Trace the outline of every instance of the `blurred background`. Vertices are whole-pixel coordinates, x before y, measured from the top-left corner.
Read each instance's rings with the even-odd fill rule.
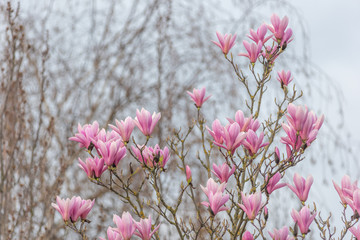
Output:
[[[306,159],[284,177],[285,181],[291,183],[293,172],[299,172],[302,176],[313,175],[315,182],[310,194],[310,201],[315,201],[322,213],[334,212],[333,223],[340,230],[342,206],[330,180],[340,183],[341,176],[348,174],[354,180],[360,177],[358,152],[360,147],[358,120],[360,116],[359,40],[360,0],[330,1],[296,0],[292,1],[276,0],[183,1],[159,0],[142,1],[58,0],[48,1],[25,0],[21,1],[1,1],[0,45],[1,59],[0,130],[1,148],[0,171],[0,239],[72,239],[72,233],[65,228],[61,218],[51,206],[57,196],[68,197],[79,194],[83,198],[97,198],[95,206],[89,217],[92,221],[89,236],[105,236],[106,228],[112,224],[112,214],[121,214],[125,206],[104,190],[90,183],[78,166],[77,158],[87,156],[69,138],[77,132],[77,124],[91,123],[96,120],[103,127],[130,116],[135,117],[136,110],[144,107],[151,112],[162,112],[162,117],[152,141],[164,147],[172,129],[184,128],[197,116],[194,107],[185,91],[203,87],[213,96],[203,110],[209,126],[216,117],[224,123],[226,117],[232,118],[237,110],[246,111],[244,96],[245,92],[219,48],[210,41],[216,39],[215,31],[237,34],[236,46],[231,50],[235,60],[242,68],[247,69],[247,59],[236,55],[245,51],[242,43],[251,28],[256,29],[264,22],[269,23],[272,13],[289,17],[289,25],[293,30],[295,38],[279,58],[275,66],[260,120],[274,112],[273,98],[282,93],[276,78],[276,71],[291,70],[295,78],[292,83],[305,94],[297,104],[305,104],[318,115],[325,114],[325,122],[316,140],[306,154]],[[278,200],[272,204],[269,229],[289,223],[291,207],[296,206],[296,200],[289,189],[276,192]],[[194,179],[197,185],[206,183],[206,178],[200,175]],[[169,163],[169,171],[176,171],[176,160]],[[194,154],[194,171],[200,167]],[[174,189],[164,186],[164,192],[174,193]],[[165,176],[161,180],[168,183],[172,176]],[[121,167],[128,170],[128,163],[124,160]],[[161,227],[162,231],[172,231],[171,227]],[[204,200],[200,193],[199,200]]]

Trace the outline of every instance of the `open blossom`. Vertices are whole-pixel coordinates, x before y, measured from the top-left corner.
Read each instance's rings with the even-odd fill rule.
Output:
[[[74,137],[70,137],[69,140],[78,142],[80,147],[80,148],[84,148],[88,149],[91,145],[92,140],[90,139],[97,139],[97,136],[99,132],[99,125],[97,121],[94,121],[93,124],[86,124],[83,126],[81,126],[79,122],[78,127],[78,133],[76,133]]]
[[[217,32],[216,33],[217,37],[219,41],[220,42],[212,41],[216,45],[221,48],[222,51],[226,56],[230,50],[234,45],[235,44],[236,34],[233,37],[231,34],[227,34],[223,35],[221,33]]]
[[[123,159],[126,155],[126,147],[124,147],[122,142],[119,138],[119,140],[110,142],[102,142],[100,139],[97,143],[98,147],[98,150],[104,161],[107,166],[111,166],[116,167],[122,158]]]
[[[291,77],[291,71],[289,71],[285,72],[283,69],[282,71],[277,73],[278,75],[277,79],[281,84],[281,86],[288,86],[288,85],[293,79],[293,77]]]
[[[108,240],[123,240],[122,236],[112,228],[110,227],[108,227],[107,232],[107,234]],[[105,240],[105,239],[100,237],[99,239],[101,240]]]
[[[243,234],[242,239],[243,240],[254,240],[254,238],[252,234],[248,231],[247,231]]]
[[[256,33],[252,28],[250,31],[250,35],[247,35],[247,37],[248,37],[256,43],[259,43],[261,41],[264,45],[272,36],[265,37],[266,34],[268,29],[266,24],[262,24],[257,30]]]
[[[157,167],[164,168],[166,164],[170,157],[169,150],[166,146],[163,150],[157,144],[153,147],[147,147],[145,146],[141,153],[142,146],[137,146],[139,147],[132,146],[132,149],[135,155],[137,156],[138,160],[150,168]]]
[[[240,110],[238,110],[235,114],[235,121],[229,118],[226,119],[231,123],[237,122],[239,124],[241,133],[242,132],[248,132],[249,129],[254,130],[252,131],[256,132],[260,126],[260,124],[258,120],[257,119],[253,119],[251,115],[249,118],[245,118],[243,112]]]
[[[275,240],[289,240],[293,239],[293,238],[289,236],[289,230],[287,226],[285,226],[279,230],[275,229],[273,229],[273,232],[268,232],[272,239]]]
[[[231,170],[226,162],[222,163],[224,164],[217,166],[214,162],[212,172],[217,176],[221,183],[226,182],[227,182],[230,176],[234,173],[236,168],[235,165],[233,166]]]
[[[267,184],[266,189],[268,194],[270,194],[277,189],[281,188],[287,185],[286,183],[277,183],[279,182],[281,178],[281,174],[278,172],[270,178]],[[266,181],[268,180],[268,176],[266,176]]]
[[[302,234],[307,234],[309,230],[309,227],[316,215],[316,213],[315,212],[312,216],[310,213],[310,211],[307,206],[305,206],[299,211],[301,212],[298,212],[294,209],[292,209],[291,215],[293,219],[297,224]]]
[[[351,198],[347,197],[345,197],[345,200],[347,204],[349,204],[352,209],[353,209],[354,213],[355,213],[356,210],[359,214],[360,212],[360,189],[358,189],[354,191],[352,196]]]
[[[135,235],[139,236],[142,240],[150,240],[153,234],[159,229],[160,225],[156,226],[152,232],[151,229],[152,226],[151,221],[151,216],[148,217],[150,218],[140,219],[140,222],[135,222],[136,228]]]
[[[86,173],[89,179],[90,178],[100,178],[103,172],[107,171],[107,167],[108,166],[104,165],[104,160],[105,159],[96,157],[94,158],[87,158],[85,162],[83,162],[79,157],[79,164],[78,164]]]
[[[127,212],[124,212],[123,211],[121,219],[118,215],[115,215],[114,213],[113,220],[117,227],[113,229],[115,230],[114,231],[118,232],[122,237],[125,240],[130,240],[130,239],[133,235],[136,229],[136,225],[131,215]]]
[[[229,154],[233,155],[236,149],[241,145],[243,141],[246,137],[246,133],[240,131],[240,127],[238,123],[234,122],[234,123],[228,125],[224,127],[222,132],[221,133],[224,143],[225,144],[218,144],[220,143],[214,141],[214,144],[218,146],[227,150]]]
[[[285,33],[285,31],[288,25],[288,17],[286,16],[282,19],[280,20],[279,16],[278,16],[275,14],[274,13],[271,17],[271,21],[272,25],[268,25],[268,29],[273,33],[275,38],[281,41]]]
[[[61,214],[64,221],[67,221],[72,220],[70,221],[75,222],[79,219],[77,218],[85,219],[92,208],[94,204],[95,200],[84,200],[79,197],[75,197],[75,196],[70,199],[69,198],[65,199],[61,199],[58,195],[56,199],[57,204],[53,203],[52,204],[53,207]]]
[[[220,184],[216,183],[212,178],[209,178],[207,182],[207,186],[205,187],[204,188],[201,184],[200,186],[201,188],[208,197],[209,197],[210,193],[214,193],[219,192],[223,193],[226,187],[226,183],[224,182]]]
[[[241,53],[237,55],[242,56],[248,57],[251,63],[255,63],[261,52],[261,51],[263,44],[260,40],[258,43],[250,43],[244,40],[243,43],[247,51],[247,53]]]
[[[293,179],[295,186],[288,184],[288,186],[298,197],[302,202],[305,202],[307,200],[310,189],[313,183],[313,177],[310,175],[308,176],[306,180],[302,177],[299,174],[295,173]]]
[[[187,92],[194,102],[196,106],[196,107],[201,108],[201,107],[205,101],[207,101],[211,96],[211,95],[204,98],[205,96],[205,92],[206,90],[204,86],[203,88],[199,90],[194,88],[192,93],[188,91]]]
[[[351,200],[353,199],[353,195],[354,191],[358,189],[357,185],[357,181],[351,182],[351,178],[347,175],[345,175],[342,177],[341,184],[341,189],[333,180],[333,184],[335,188],[338,193],[343,204],[347,204],[346,198],[350,199]]]
[[[137,109],[136,114],[137,116],[134,121],[136,123],[135,124],[145,136],[149,136],[151,135],[153,131],[155,126],[161,117],[161,113],[155,113],[154,111],[153,115],[149,114],[151,113],[143,108],[142,107],[141,112]]]
[[[115,120],[116,126],[109,124],[110,127],[120,135],[124,143],[130,142],[129,141],[130,137],[135,125],[134,122],[134,121],[131,117],[127,117],[124,122],[122,119],[121,121]]]
[[[203,205],[211,209],[211,213],[215,216],[218,212],[228,210],[228,208],[224,206],[229,199],[229,195],[227,194],[223,194],[223,192],[219,191],[215,192],[209,192],[208,197],[209,202],[202,202]]]
[[[354,226],[349,229],[352,234],[357,238],[355,239],[360,239],[360,224],[356,225],[358,226]]]
[[[259,211],[262,206],[261,197],[261,192],[257,192],[253,194],[246,195],[242,192],[241,191],[242,200],[243,204],[238,204],[241,209],[245,212],[247,216],[250,220],[254,220],[256,217]]]
[[[250,156],[252,156],[256,154],[260,148],[267,146],[270,143],[268,142],[263,143],[264,134],[265,133],[261,132],[259,138],[256,134],[251,128],[247,133],[246,138],[243,142],[244,147],[249,151]]]

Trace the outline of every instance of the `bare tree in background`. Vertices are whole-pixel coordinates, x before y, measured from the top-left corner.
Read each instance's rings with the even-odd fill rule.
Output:
[[[134,115],[136,109],[143,106],[152,111],[162,112],[162,119],[156,133],[157,139],[151,140],[164,146],[168,136],[176,125],[186,128],[194,113],[185,91],[196,87],[207,86],[208,91],[221,101],[213,103],[206,116],[212,120],[220,114],[232,115],[237,109],[243,109],[242,90],[236,82],[231,70],[210,40],[215,38],[214,30],[229,31],[243,35],[248,31],[249,26],[255,28],[265,19],[270,18],[262,12],[275,6],[279,11],[297,14],[295,9],[285,1],[279,0],[255,1],[241,0],[230,3],[231,11],[224,6],[219,6],[217,1],[184,1],[152,0],[144,2],[136,1],[77,1],[25,2],[20,7],[14,4],[1,5],[1,15],[4,23],[1,27],[1,101],[0,137],[1,141],[0,178],[0,239],[64,239],[67,233],[59,219],[54,218],[54,210],[50,207],[56,195],[69,196],[74,194],[98,199],[96,203],[98,212],[93,211],[92,236],[103,236],[115,210],[120,212],[124,206],[119,201],[88,182],[86,176],[80,172],[77,164],[78,148],[67,140],[73,135],[78,122],[82,124],[96,120],[105,128],[116,119],[122,119],[129,115]],[[309,65],[306,44],[303,49],[291,50],[292,60],[296,64],[298,74],[309,76],[320,75],[318,70]],[[338,145],[339,136],[332,133],[331,124],[321,145]],[[324,95],[338,92],[332,85],[324,89],[322,80],[316,87]],[[298,15],[298,29],[296,37],[306,42],[305,30]],[[322,161],[332,161],[324,151],[321,155]],[[163,188],[170,196],[174,190],[165,184]],[[121,163],[125,173],[129,170],[129,164]],[[177,164],[174,160],[168,168],[174,170]],[[241,51],[242,47],[239,38],[237,48]],[[273,87],[274,94],[281,89]],[[341,104],[335,102],[340,112]],[[268,100],[270,112],[272,102]],[[170,179],[163,178],[164,183]]]

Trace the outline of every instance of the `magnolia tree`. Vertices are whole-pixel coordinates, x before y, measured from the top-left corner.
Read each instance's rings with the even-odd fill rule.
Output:
[[[278,111],[260,121],[262,99],[267,89],[266,85],[273,77],[272,69],[278,57],[283,54],[293,38],[292,30],[288,27],[288,17],[280,18],[274,14],[271,18],[271,24],[263,24],[255,31],[250,29],[249,41],[242,41],[247,52],[238,55],[249,59],[249,72],[251,77],[247,77],[229,52],[235,43],[236,35],[217,33],[218,41],[213,41],[222,51],[225,58],[233,68],[241,86],[245,88],[248,95],[245,100],[246,105],[236,112],[234,119],[228,118],[225,126],[217,119],[208,126],[202,113],[204,109],[203,105],[212,95],[206,95],[205,87],[187,92],[194,104],[197,112],[191,125],[185,130],[174,130],[167,142],[168,146],[150,145],[152,133],[161,117],[161,113],[151,113],[143,108],[137,111],[135,119],[128,117],[109,126],[109,130],[101,129],[96,121],[91,124],[78,125],[78,132],[69,140],[77,142],[90,156],[86,159],[79,159],[79,171],[88,176],[89,181],[116,195],[128,210],[112,216],[114,224],[108,227],[106,239],[113,240],[139,238],[144,240],[153,239],[164,239],[163,233],[167,232],[172,234],[171,239],[282,239],[305,239],[309,234],[311,224],[313,229],[317,228],[321,239],[335,239],[336,228],[330,226],[330,216],[322,219],[315,203],[308,202],[308,195],[314,179],[310,174],[306,179],[295,172],[292,183],[283,183],[282,178],[294,167],[305,159],[304,154],[315,140],[324,120],[324,115],[318,116],[305,106],[296,105],[296,100],[303,96],[290,83],[294,80],[290,71],[279,71],[276,77],[283,92],[282,96],[277,96],[274,102]],[[58,196],[52,205],[61,215],[66,226],[78,233],[82,239],[88,239],[85,229],[90,228],[91,209],[96,207],[96,200],[85,200],[80,197],[62,198]],[[359,219],[360,205],[360,190],[357,186],[357,182],[352,182],[349,176],[344,176],[339,187],[334,181],[334,186],[340,197],[343,208],[342,220],[344,225],[338,235],[342,240],[349,231],[360,240],[360,224],[355,226]],[[276,220],[271,218],[271,211],[277,211],[268,206],[273,192],[286,186],[295,193],[299,201],[299,209],[288,209],[293,221],[278,229],[269,229],[266,222]],[[172,183],[180,186],[173,186],[175,197],[166,196],[162,190],[161,176],[171,174],[176,177]],[[195,153],[187,147],[188,137],[198,135],[200,149]],[[128,169],[117,167],[127,154],[133,158]],[[178,167],[174,173],[167,169],[167,161],[175,161]],[[200,162],[202,168],[192,172],[191,163],[195,160]],[[207,184],[200,185],[199,176],[203,174],[208,175]],[[135,127],[146,137],[134,135],[133,131]],[[147,188],[151,188],[154,194],[141,194]],[[217,165],[213,159],[221,157],[221,164]],[[250,112],[247,117],[243,112]],[[249,84],[250,80],[256,84]]]

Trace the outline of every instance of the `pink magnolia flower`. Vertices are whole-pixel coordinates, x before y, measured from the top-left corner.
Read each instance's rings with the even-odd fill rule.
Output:
[[[142,240],[150,240],[153,234],[159,229],[160,225],[156,226],[152,232],[151,229],[152,226],[151,221],[151,216],[148,217],[150,218],[140,219],[140,222],[135,222],[137,232],[136,230],[135,235],[139,236]]]
[[[208,197],[209,202],[202,202],[201,204],[211,209],[211,213],[215,216],[218,212],[228,210],[228,208],[224,206],[229,199],[229,195],[227,194],[223,195],[223,192],[219,191],[215,192],[209,192]]]
[[[254,220],[256,217],[262,205],[261,198],[261,192],[257,192],[253,194],[248,195],[248,196],[241,192],[242,200],[243,204],[238,204],[241,209],[245,212],[247,216],[250,220]]]
[[[187,165],[186,166],[186,179],[189,184],[192,180],[192,176],[190,167]]]
[[[247,53],[241,53],[237,55],[242,56],[244,56],[249,58],[251,63],[255,63],[260,54],[263,44],[260,40],[257,44],[253,43],[251,44],[244,40],[243,43],[247,51]]]
[[[160,149],[160,148],[157,143],[154,147],[147,147],[145,146],[141,153],[142,146],[137,146],[139,147],[132,146],[132,149],[138,160],[150,168],[157,167],[164,168],[166,164],[170,157],[169,150],[166,146],[164,149]]]
[[[227,34],[223,35],[221,33],[217,32],[216,33],[217,37],[219,41],[219,43],[215,41],[211,41],[219,47],[220,47],[222,51],[226,56],[230,50],[234,45],[235,44],[236,34],[233,37],[231,34]]]
[[[75,197],[75,196],[70,199],[69,198],[65,199],[61,199],[58,195],[56,199],[57,204],[53,203],[51,205],[61,214],[64,221],[72,220],[70,221],[75,222],[79,219],[77,218],[85,219],[92,208],[95,200],[84,200],[79,197]]]
[[[281,86],[288,86],[288,85],[293,79],[293,77],[291,77],[291,71],[285,72],[283,69],[282,71],[277,73],[278,75],[277,79],[281,84]]]
[[[332,181],[335,188],[338,193],[343,204],[347,204],[346,198],[352,199],[354,191],[358,189],[357,185],[357,181],[351,182],[351,178],[347,175],[346,175],[342,177],[341,184],[341,188],[333,181]]]
[[[231,123],[237,122],[239,124],[241,133],[242,132],[248,132],[249,129],[253,130],[255,133],[257,130],[260,126],[260,124],[258,120],[252,118],[252,116],[248,117],[250,118],[245,118],[243,112],[240,110],[238,110],[235,115],[235,121],[229,118],[226,119]]]
[[[306,106],[304,109],[302,106],[295,106],[294,104],[290,103],[289,104],[287,108],[288,115],[286,115],[287,121],[289,125],[297,131],[301,131],[307,119],[309,112],[309,111]]]
[[[273,232],[268,232],[272,239],[275,240],[290,240],[294,238],[290,237],[289,236],[289,230],[287,226],[285,226],[279,230],[275,229],[273,229]]]
[[[120,140],[115,141],[111,142],[110,141],[106,142],[102,142],[100,139],[97,143],[98,147],[99,154],[101,155],[104,160],[105,164],[108,166],[116,167],[120,161],[121,160],[126,156],[126,147],[124,147],[122,141]]]
[[[156,113],[154,112],[152,116],[151,116],[150,112],[149,112],[143,108],[142,107],[141,112],[137,109],[136,113],[137,117],[135,118],[134,122],[136,125],[144,135],[149,137],[153,131],[155,126],[161,117],[161,113]]]
[[[212,124],[212,130],[206,126],[207,129],[210,134],[214,139],[214,143],[215,142],[221,145],[223,144],[223,140],[222,133],[224,131],[224,127],[223,127],[218,119],[216,119]]]
[[[107,234],[108,240],[123,240],[122,236],[112,228],[110,227],[108,227],[107,232]],[[101,240],[105,240],[105,239],[100,237],[99,239]]]
[[[78,127],[78,133],[76,133],[74,137],[70,137],[69,140],[78,142],[80,147],[81,148],[85,148],[87,149],[92,146],[91,145],[92,140],[90,139],[97,139],[97,136],[99,132],[99,125],[97,121],[94,121],[93,124],[86,124],[83,126],[81,126],[79,122]]]
[[[220,192],[223,193],[226,187],[226,183],[224,182],[220,184],[216,183],[212,178],[209,178],[207,182],[207,186],[205,187],[204,188],[201,184],[200,186],[201,188],[208,197],[209,198],[210,193],[213,193],[213,196],[216,192]]]
[[[357,238],[355,239],[360,239],[360,224],[358,224],[357,227],[354,226],[349,229],[352,234]]]
[[[234,122],[236,123],[229,124],[223,128],[223,130],[221,133],[225,146],[224,145],[214,141],[214,144],[218,146],[227,150],[229,154],[233,155],[236,149],[241,145],[243,141],[246,137],[246,133],[240,131],[240,127],[238,123]]]
[[[118,228],[114,228],[114,231],[118,232],[122,237],[125,240],[130,240],[130,239],[133,235],[136,229],[136,225],[131,215],[127,212],[123,212],[121,218],[117,215],[114,214],[113,220],[117,227]]]
[[[259,138],[256,134],[251,128],[247,133],[246,138],[243,142],[244,147],[249,151],[250,156],[252,156],[256,154],[260,148],[267,146],[270,143],[268,142],[263,143],[264,134],[265,133],[261,132]]]
[[[313,182],[313,177],[310,175],[308,176],[306,180],[299,175],[300,174],[295,173],[293,179],[295,186],[295,187],[289,184],[288,185],[289,188],[297,195],[300,200],[300,201],[304,202],[306,201],[308,197],[309,191]]]
[[[292,210],[291,215],[293,219],[297,224],[302,234],[307,234],[309,230],[309,227],[316,215],[316,211],[314,215],[310,215],[310,209],[309,211],[308,207],[305,206],[299,211],[301,212],[298,212],[294,209]]]
[[[253,235],[248,231],[247,231],[243,234],[242,239],[243,240],[254,240]]]
[[[358,189],[354,191],[352,196],[351,198],[347,197],[345,197],[345,200],[347,204],[349,204],[352,209],[353,209],[354,213],[355,213],[356,210],[358,214],[359,212],[360,214],[360,189]]]
[[[87,158],[85,163],[79,157],[79,164],[78,164],[86,173],[89,179],[90,178],[100,178],[103,172],[104,172],[107,170],[107,166],[104,165],[104,159],[102,158],[100,159],[97,157],[93,158]]]
[[[222,163],[224,164],[217,166],[214,162],[213,166],[213,170],[212,171],[220,181],[222,183],[227,182],[229,178],[235,171],[236,167],[234,165],[231,170],[226,162]]]
[[[270,194],[277,189],[281,188],[287,185],[286,183],[282,183],[278,184],[281,178],[281,174],[278,172],[270,178],[269,181],[268,180],[268,176],[266,176],[266,180],[264,180],[269,182],[267,184],[266,189],[268,194]]]
[[[290,146],[297,151],[301,148],[302,144],[303,144],[301,139],[296,130],[292,127],[288,125],[283,123],[282,126],[284,130],[287,135],[286,137],[281,137],[281,139],[280,141],[288,146]]]
[[[132,132],[135,126],[134,121],[131,117],[127,117],[124,122],[122,119],[120,122],[117,120],[115,120],[116,126],[109,124],[110,127],[120,135],[124,143],[128,143]]]
[[[205,92],[206,90],[204,86],[203,88],[199,90],[194,88],[192,93],[188,91],[187,92],[190,97],[191,97],[194,102],[196,106],[196,107],[201,108],[201,107],[205,101],[207,101],[211,96],[211,95],[204,98],[205,96]]]
[[[265,37],[266,34],[268,29],[266,24],[262,24],[257,30],[256,33],[252,28],[250,31],[250,35],[247,35],[247,37],[248,37],[256,43],[259,43],[261,41],[264,45],[272,36]]]
[[[271,21],[272,25],[268,25],[268,29],[273,33],[275,38],[278,40],[282,40],[283,37],[288,24],[288,18],[286,15],[281,21],[280,18],[275,14],[274,13],[271,17]]]

